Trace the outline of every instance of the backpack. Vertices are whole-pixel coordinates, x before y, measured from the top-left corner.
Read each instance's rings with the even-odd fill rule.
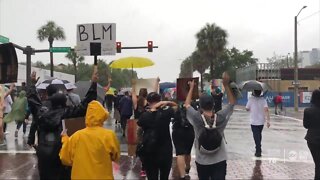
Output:
[[[60,134],[62,130],[62,126],[61,121],[62,123],[62,117],[64,113],[64,108],[54,109],[49,108],[46,106],[42,106],[39,110],[38,114],[39,120],[38,118],[40,135],[39,138],[39,142],[40,144],[44,144],[52,146],[54,146],[60,143]]]
[[[180,105],[178,113],[179,111],[180,115],[180,126],[183,127],[187,127],[185,128],[192,126],[188,120],[187,117],[186,112],[186,108],[182,105]]]
[[[153,127],[148,128],[143,131],[143,138],[141,143],[137,145],[137,149],[136,151],[137,155],[141,157],[142,156],[148,154],[152,154],[156,152],[158,148],[158,133],[159,133],[156,128],[158,123],[161,119],[160,119],[162,115],[162,109],[161,109],[156,112],[152,112],[151,111],[152,115],[150,118],[152,117],[154,119],[149,119],[154,122],[151,123],[153,123]]]
[[[200,132],[199,139],[198,137],[199,147],[199,152],[209,154],[217,152],[220,148],[222,139],[222,136],[218,130],[216,126],[216,123],[217,115],[215,115],[215,118],[213,126],[208,125],[208,124],[204,116],[204,115],[201,114],[202,119],[204,123],[204,127]]]

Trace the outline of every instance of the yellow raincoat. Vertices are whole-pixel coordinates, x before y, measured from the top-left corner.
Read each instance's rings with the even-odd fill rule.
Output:
[[[72,166],[71,179],[114,179],[112,165],[112,161],[118,162],[120,157],[120,146],[116,136],[114,132],[106,129],[102,127],[104,121],[108,118],[109,114],[98,101],[93,101],[89,103],[86,114],[86,128],[78,131],[69,138],[68,136],[62,136],[62,142],[63,144],[59,155],[61,160],[64,165]]]

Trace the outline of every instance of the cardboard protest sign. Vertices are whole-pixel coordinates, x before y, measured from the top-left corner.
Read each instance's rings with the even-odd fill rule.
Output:
[[[7,43],[5,44],[0,44],[0,83],[3,84],[8,83],[17,82],[18,66],[18,62],[16,52],[14,47],[12,43]]]
[[[181,101],[185,101],[186,98],[189,91],[189,85],[188,83],[193,80],[195,81],[195,86],[193,90],[192,99],[194,100],[199,98],[199,94],[198,87],[199,83],[199,79],[198,77],[196,78],[178,78],[177,81],[177,100]]]
[[[157,81],[157,79],[155,78],[150,78],[148,79],[140,79],[136,80],[135,92],[138,94],[140,89],[142,88],[146,88],[148,93],[153,92],[154,92],[155,85]],[[157,91],[158,93],[158,90]]]
[[[64,120],[65,126],[65,128],[67,129],[67,133],[69,137],[70,136],[76,132],[77,131],[85,128],[86,127],[85,122],[85,118],[83,117],[79,117],[75,118],[69,118]]]

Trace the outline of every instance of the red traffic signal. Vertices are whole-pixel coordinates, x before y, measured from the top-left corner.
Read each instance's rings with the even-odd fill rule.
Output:
[[[117,53],[121,53],[121,42],[116,42],[116,51]]]
[[[153,52],[153,41],[148,41],[148,52]]]

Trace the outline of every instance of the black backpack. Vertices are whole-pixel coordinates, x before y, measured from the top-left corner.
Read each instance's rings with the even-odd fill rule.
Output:
[[[39,128],[38,126],[40,133],[39,140],[39,144],[45,144],[51,146],[56,146],[60,144],[61,142],[60,134],[62,130],[62,126],[61,121],[62,123],[62,117],[64,113],[64,108],[54,109],[52,109],[46,106],[42,106],[39,111],[38,113],[39,121]]]
[[[157,127],[159,121],[161,121],[162,111],[162,109],[157,110],[159,111],[153,112],[145,112],[147,113],[151,113],[151,115],[149,117],[153,124],[151,125],[153,126],[148,128],[143,131],[143,136],[142,143],[138,144],[136,152],[138,156],[142,156],[148,154],[152,154],[158,150],[158,146],[159,146],[158,142],[159,134]]]
[[[218,130],[216,126],[216,119],[217,115],[215,115],[215,119],[213,125],[213,126],[208,125],[208,124],[205,119],[205,117],[201,114],[202,119],[204,124],[203,128],[200,132],[199,139],[198,137],[199,146],[199,150],[201,153],[205,153],[208,154],[217,152],[220,148],[222,141],[222,136]]]

